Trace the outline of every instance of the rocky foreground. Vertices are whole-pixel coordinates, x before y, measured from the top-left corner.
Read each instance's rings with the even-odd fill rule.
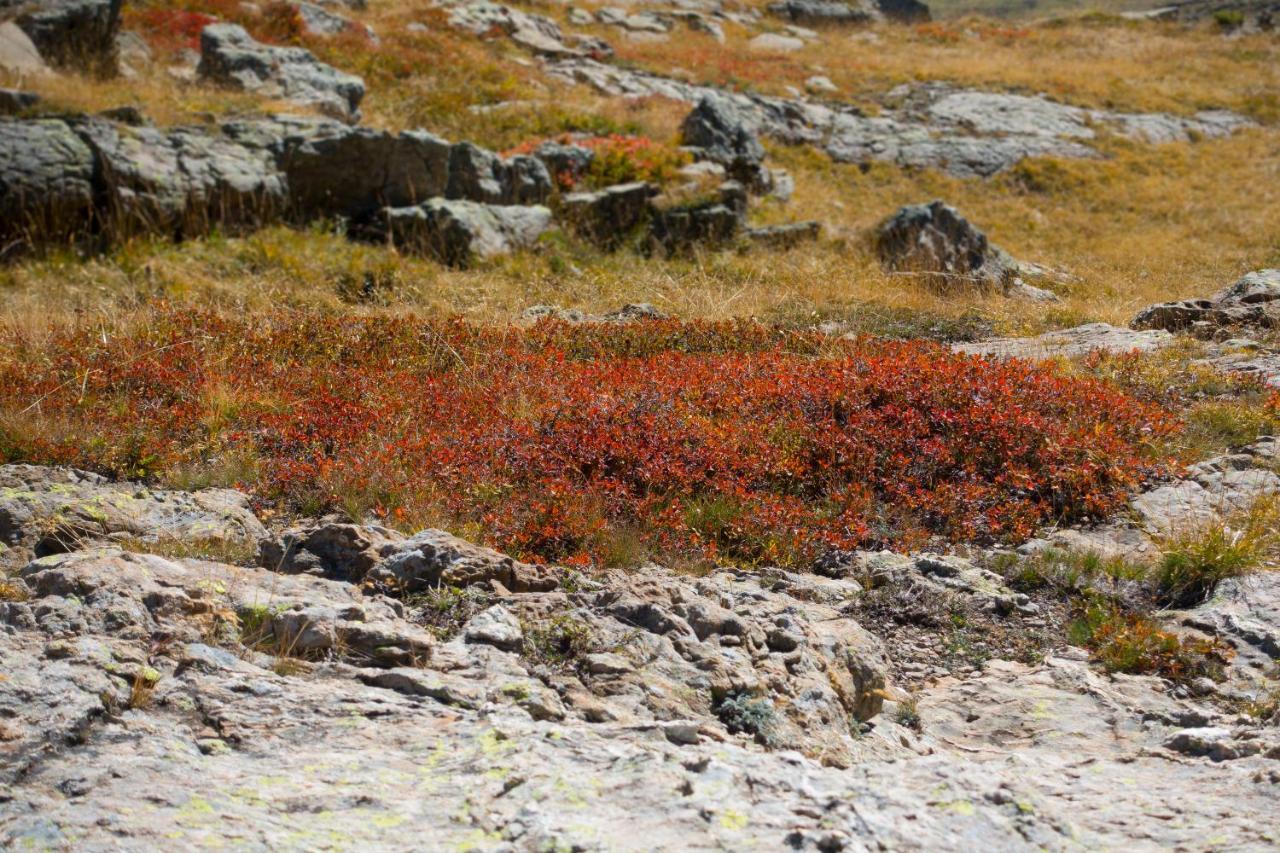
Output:
[[[1165,614],[1171,628],[1229,643],[1236,653],[1223,681],[1176,686],[1157,678],[1102,674],[1083,650],[1064,645],[1055,603],[1014,592],[983,565],[987,557],[856,553],[820,566],[821,574],[722,569],[697,578],[654,566],[595,575],[525,564],[433,529],[408,537],[380,527],[322,520],[270,533],[234,491],[164,492],[64,469],[0,467],[0,532],[12,577],[0,598],[0,841],[7,849],[117,849],[233,845],[254,848],[672,849],[731,848],[861,849],[1270,848],[1280,842],[1274,817],[1280,804],[1280,722],[1240,713],[1280,655],[1280,572],[1224,582],[1211,600],[1191,611]],[[1269,439],[1138,497],[1126,519],[1091,531],[1058,531],[1023,548],[1029,553],[1072,537],[1139,552],[1163,526],[1280,489],[1276,443]],[[956,654],[957,625],[985,625],[980,654]],[[930,630],[932,607],[948,627]]]

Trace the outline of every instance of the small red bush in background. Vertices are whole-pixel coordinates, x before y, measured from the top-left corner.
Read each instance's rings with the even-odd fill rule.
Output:
[[[442,523],[528,559],[607,562],[622,531],[647,554],[669,559],[796,564],[830,548],[917,544],[932,534],[963,542],[1025,537],[1047,519],[1097,517],[1119,508],[1128,490],[1156,470],[1144,454],[1147,440],[1175,429],[1165,412],[1095,380],[1066,377],[1046,367],[966,357],[921,342],[839,341],[753,325],[658,322],[620,326],[571,326],[547,321],[529,329],[481,327],[465,323],[279,312],[270,316],[232,317],[187,310],[159,310],[139,328],[58,328],[34,341],[14,331],[0,333],[0,459],[71,464],[125,477],[225,468],[229,459],[254,460],[242,483],[260,503],[309,514],[341,506],[410,524]]]
[[[581,179],[569,173],[555,176],[561,189],[570,190],[581,181],[598,188],[641,180],[661,185],[674,177],[678,169],[690,161],[689,156],[683,152],[645,137],[621,134],[612,134],[605,136],[576,136],[572,134],[564,134],[552,140],[540,139],[527,141],[504,153],[504,157],[531,153],[546,140],[575,145],[591,150],[594,156],[591,164]]]
[[[200,33],[205,26],[216,22],[216,18],[208,14],[182,9],[148,7],[136,11],[130,23],[131,27],[137,30],[153,48],[165,52],[174,52],[184,49],[198,50]]]

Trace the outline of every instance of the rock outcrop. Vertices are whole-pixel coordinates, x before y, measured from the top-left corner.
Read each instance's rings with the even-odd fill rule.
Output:
[[[1123,136],[1154,144],[1226,136],[1252,124],[1244,117],[1224,111],[1206,111],[1191,117],[1084,109],[1041,97],[958,89],[940,83],[898,89],[886,94],[886,109],[871,117],[848,105],[735,93],[584,59],[570,59],[549,63],[548,72],[562,80],[585,84],[611,96],[634,97],[658,96],[698,105],[705,97],[729,98],[756,134],[794,145],[814,145],[838,162],[863,164],[883,160],[907,167],[936,168],[961,177],[988,177],[1006,170],[1025,158],[1044,155],[1085,159],[1098,155],[1090,143],[1097,135],[1096,125],[1102,125]]]
[[[3,557],[4,563],[25,553],[39,556],[75,550],[98,543],[128,540],[181,550],[208,547],[235,550],[255,549],[266,533],[241,493],[224,489],[184,492],[153,489],[134,484],[112,482],[98,475],[69,468],[51,468],[23,465],[0,465],[0,545],[16,551]]]
[[[769,172],[763,166],[765,151],[748,122],[729,98],[705,95],[685,118],[681,130],[683,144],[697,150],[698,157],[721,165],[729,177],[752,189],[767,191],[770,185]]]
[[[942,292],[971,291],[991,291],[1043,301],[1056,299],[1050,292],[1028,285],[1023,279],[1026,266],[1013,259],[1008,253],[990,243],[985,234],[943,201],[903,207],[879,226],[876,233],[876,251],[884,267],[891,271],[915,276],[932,288]]]
[[[43,60],[51,65],[99,74],[113,74],[116,69],[116,39],[119,29],[122,0],[0,0],[0,17],[7,19],[10,13],[17,13],[14,22],[28,36]]]
[[[461,200],[432,199],[420,205],[385,209],[383,213],[385,233],[388,240],[397,247],[432,257],[447,265],[465,267],[477,258],[488,258],[535,245],[539,237],[552,227],[552,212],[544,206],[501,206]]]
[[[1265,848],[1275,841],[1271,821],[1280,784],[1280,742],[1275,725],[1174,694],[1157,678],[1096,673],[1079,649],[1061,648],[1032,664],[993,659],[920,683],[913,698],[895,686],[878,631],[901,633],[861,604],[867,595],[955,596],[942,616],[981,611],[1012,626],[1042,619],[1033,604],[1007,591],[1001,578],[964,559],[943,556],[855,555],[820,566],[821,575],[720,569],[695,579],[652,566],[591,576],[524,564],[434,530],[409,537],[373,526],[317,522],[264,540],[262,569],[93,546],[22,563],[0,602],[0,731],[6,761],[0,764],[0,843],[6,847],[207,844],[399,845],[412,833],[457,846],[574,847],[642,837],[646,847],[762,845],[812,850],[973,846],[1009,849],[1201,844],[1207,824],[1224,847]],[[1221,587],[1219,596],[1185,615],[1187,630],[1235,640],[1258,663],[1275,654],[1277,589],[1265,583]],[[90,487],[128,494],[138,487],[74,475]],[[11,526],[22,541],[36,539],[40,526],[23,518]],[[23,480],[56,482],[66,473],[23,469]]]
[[[342,72],[321,62],[309,51],[303,48],[265,45],[254,40],[242,27],[232,24],[211,24],[202,30],[200,36],[201,57],[197,72],[201,78],[220,85],[285,99],[315,107],[328,116],[350,123],[359,121],[359,105],[365,93],[364,83],[359,77]]]
[[[1211,298],[1163,303],[1150,306],[1139,313],[1130,324],[1136,329],[1161,329],[1173,332],[1185,331],[1200,337],[1212,338],[1229,329],[1243,327],[1268,329],[1280,326],[1280,269],[1263,269],[1245,275]]]
[[[36,244],[90,236],[107,241],[142,232],[158,232],[179,238],[199,235],[215,225],[233,231],[283,219],[300,223],[319,218],[343,218],[362,225],[378,219],[383,209],[413,206],[434,198],[511,205],[535,205],[551,193],[551,181],[543,161],[529,155],[504,159],[468,143],[451,144],[425,131],[406,131],[396,134],[325,119],[281,116],[231,121],[216,127],[153,128],[95,117],[29,120],[0,118],[0,212],[0,235]]]

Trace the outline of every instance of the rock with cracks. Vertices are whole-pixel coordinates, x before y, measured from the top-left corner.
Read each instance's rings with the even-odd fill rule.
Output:
[[[451,266],[467,267],[475,260],[507,254],[517,249],[530,248],[552,227],[552,212],[544,206],[502,206],[466,201],[434,199],[419,206],[388,208],[383,211],[385,232],[391,244],[408,251],[425,255]]]
[[[351,123],[357,122],[360,116],[359,105],[365,93],[364,83],[359,77],[342,72],[317,60],[311,52],[303,48],[270,46],[257,42],[242,27],[232,24],[211,24],[202,30],[200,36],[201,57],[198,69],[199,77],[220,85],[280,98],[315,107],[328,116]]]

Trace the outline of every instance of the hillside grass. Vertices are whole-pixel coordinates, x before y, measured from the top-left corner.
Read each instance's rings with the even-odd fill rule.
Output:
[[[278,303],[335,307],[354,303],[460,312],[477,319],[508,320],[533,303],[555,303],[596,312],[643,300],[690,319],[749,316],[788,321],[849,319],[862,329],[914,312],[927,324],[977,316],[998,332],[1032,332],[1094,319],[1122,324],[1149,302],[1210,294],[1250,269],[1280,264],[1280,161],[1273,129],[1266,126],[1227,139],[1157,146],[1104,138],[1102,159],[1091,161],[1029,160],[993,180],[962,179],[878,163],[865,170],[835,163],[812,149],[770,145],[771,160],[794,174],[798,191],[789,205],[766,201],[752,213],[760,224],[816,218],[826,229],[819,244],[788,252],[708,252],[686,260],[641,260],[629,251],[607,256],[566,238],[548,239],[538,250],[461,273],[405,257],[383,247],[353,244],[320,225],[304,232],[274,228],[240,240],[213,236],[178,246],[141,240],[86,261],[69,251],[0,267],[5,316],[43,318],[49,311],[113,312],[158,296],[172,301],[253,307]],[[623,61],[700,80],[779,91],[817,72],[833,77],[849,98],[875,110],[875,99],[897,83],[929,79],[1051,94],[1074,103],[1123,109],[1235,108],[1269,125],[1280,88],[1280,44],[1264,36],[1229,39],[1201,30],[1102,18],[1014,29],[985,22],[822,32],[820,42],[795,55],[761,56],[744,50],[745,30],[728,24],[729,45],[680,29],[668,44],[631,44],[617,29],[597,28],[617,46]],[[372,24],[384,41],[379,48],[354,33],[327,40],[304,36],[270,7],[261,15],[226,0],[184,0],[176,4],[133,4],[125,22],[140,29],[157,14],[211,14],[245,23],[262,38],[308,45],[323,58],[367,79],[366,124],[391,128],[419,126],[502,150],[565,131],[641,134],[669,146],[688,107],[660,99],[612,99],[544,78],[528,55],[505,38],[478,39],[450,30],[438,9],[375,1],[368,11],[349,14]],[[1071,273],[1053,307],[976,296],[938,297],[910,279],[883,274],[869,246],[873,226],[899,206],[934,198],[949,200],[1013,255]],[[283,105],[176,79],[168,68],[192,40],[180,29],[153,34],[155,62],[136,79],[107,81],[61,76],[25,82],[48,99],[42,110],[93,110],[133,103],[160,124],[208,121],[215,116],[280,109]],[[426,33],[406,29],[412,20],[428,24]]]

